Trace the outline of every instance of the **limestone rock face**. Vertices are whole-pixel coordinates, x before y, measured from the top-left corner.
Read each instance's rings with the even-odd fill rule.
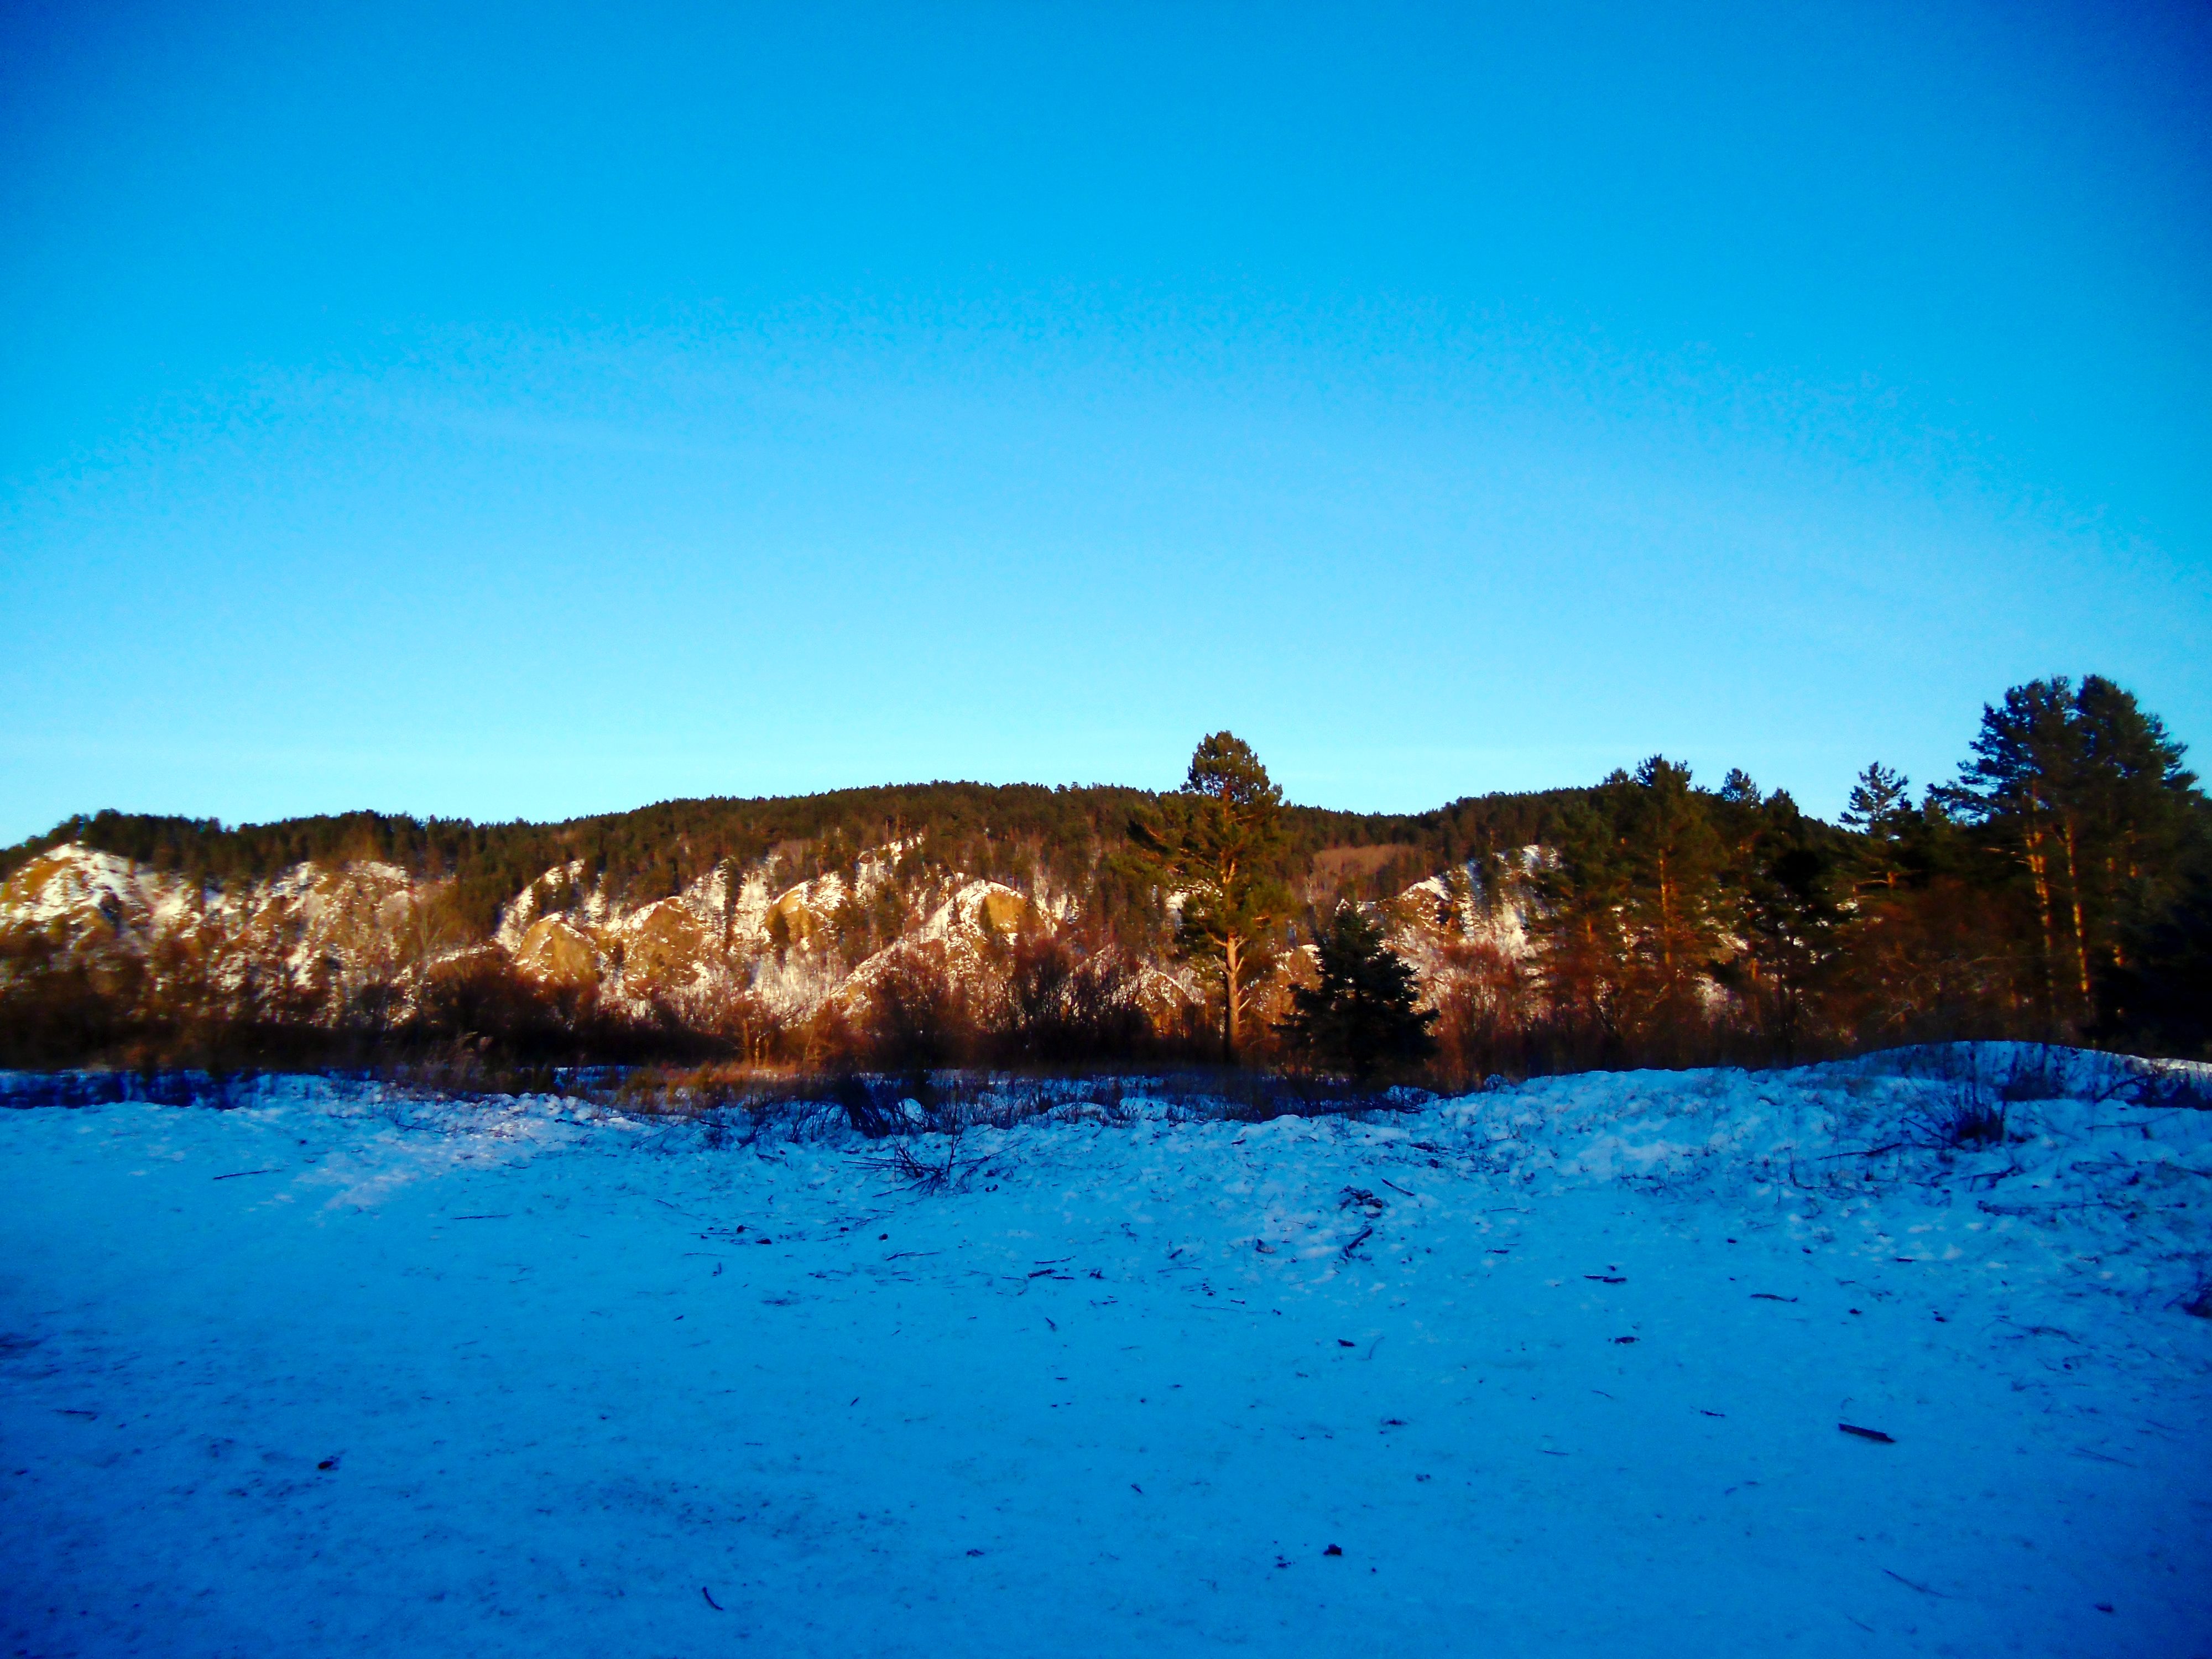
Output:
[[[459,924],[447,885],[383,862],[303,863],[264,881],[205,882],[69,843],[32,858],[0,888],[0,992],[25,974],[83,969],[104,984],[188,985],[196,1006],[336,1024],[362,1016],[401,1019],[441,975],[501,961],[540,986],[595,989],[602,1007],[737,1029],[808,1019],[823,1010],[864,1019],[885,988],[910,984],[916,975],[957,983],[968,1006],[987,1012],[1005,999],[1023,950],[1079,918],[1072,896],[917,864],[896,842],[795,883],[775,854],[748,869],[721,866],[677,892],[635,904],[606,890],[578,860],[549,869],[509,899],[488,940]],[[1530,948],[1521,912],[1507,896],[1478,894],[1467,871],[1445,871],[1382,907],[1395,943],[1438,995],[1491,955],[1518,957]],[[1158,1024],[1182,1024],[1206,999],[1200,975],[1174,959],[1114,954],[1111,966],[1137,1007]]]
[[[178,925],[186,907],[184,893],[125,860],[66,844],[31,860],[0,887],[0,928],[19,936],[35,935],[50,948],[66,952],[143,951],[163,928]]]
[[[677,900],[666,900],[651,905],[633,915],[624,931],[624,975],[638,981],[670,988],[686,987],[712,969],[717,952],[708,929]]]
[[[340,1018],[364,990],[380,987],[398,989],[401,1006],[433,966],[469,947],[440,907],[441,884],[419,881],[393,866],[368,860],[334,866],[302,864],[269,881],[240,883],[226,889],[74,845],[63,845],[28,862],[0,890],[0,946],[19,973],[26,958],[100,969],[125,959],[143,962],[157,992],[164,981],[190,981],[196,997],[228,1003],[237,1012],[263,1007],[272,991],[284,994],[288,1013],[303,1006],[326,1018]]]
[[[768,908],[768,926],[772,933],[780,933],[779,942],[803,947],[810,944],[823,929],[823,921],[817,915],[804,887],[799,887],[782,894]]]
[[[513,957],[516,968],[531,977],[554,985],[586,985],[596,983],[599,976],[597,954],[590,939],[568,919],[558,915],[539,918],[526,930]]]

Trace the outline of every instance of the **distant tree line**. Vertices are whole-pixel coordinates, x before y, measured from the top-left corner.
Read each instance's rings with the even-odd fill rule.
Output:
[[[1909,781],[1879,763],[1860,775],[1839,825],[1807,817],[1784,793],[1764,793],[1741,771],[1709,793],[1662,757],[1612,777],[1560,815],[1545,856],[1528,872],[1500,871],[1500,888],[1527,892],[1539,951],[1515,962],[1474,959],[1443,1010],[1449,1042],[1468,1068],[1788,1060],[1919,1042],[1987,1036],[2091,1042],[2200,1056],[2212,1039],[2212,811],[2163,724],[2109,679],[2034,681],[1990,707],[1960,774],[1912,797]]]
[[[1223,732],[1200,743],[1180,791],[933,783],[785,799],[688,800],[555,824],[487,824],[362,813],[248,826],[102,811],[0,853],[0,878],[56,843],[76,841],[220,889],[309,863],[377,860],[439,882],[382,994],[362,994],[337,1022],[309,1017],[325,988],[271,970],[242,987],[205,984],[188,955],[64,962],[36,933],[0,938],[0,1061],[34,1065],[146,1054],[334,1063],[465,1045],[542,1060],[701,1056],[799,1066],[1083,1065],[1227,1058],[1368,1076],[1420,1073],[1441,1082],[1579,1066],[1790,1061],[1911,1042],[2004,1036],[2093,1042],[2181,1055],[2212,1054],[2212,810],[2164,725],[2112,681],[2095,676],[2016,686],[1989,708],[1959,774],[1921,789],[1881,763],[1866,768],[1835,824],[1734,770],[1711,789],[1662,756],[1585,788],[1472,798],[1426,814],[1349,814],[1286,805],[1249,745]],[[877,976],[866,1001],[788,1024],[740,988],[708,1005],[612,1007],[592,987],[546,988],[478,943],[533,883],[540,911],[572,906],[586,889],[636,906],[714,874],[765,871],[771,886],[858,870],[864,854],[897,843],[891,880],[849,895],[828,925],[846,967],[908,932],[957,872],[1073,898],[1072,921],[992,935],[989,992],[910,963]],[[1148,963],[1194,976],[1206,1002],[1172,1015],[1138,994]],[[574,863],[580,880],[540,878]]]
[[[1133,818],[1161,805],[1158,794],[1116,786],[1055,787],[940,782],[838,791],[805,797],[687,799],[551,824],[489,823],[362,812],[229,827],[218,821],[106,811],[71,818],[0,854],[0,881],[41,851],[70,841],[211,884],[269,878],[301,863],[374,860],[453,884],[462,919],[488,937],[503,906],[552,866],[581,860],[587,880],[605,884],[611,897],[634,904],[667,896],[726,864],[742,868],[771,857],[791,882],[852,867],[864,851],[895,840],[915,839],[927,862],[1018,884],[1042,872],[1068,890],[1091,890],[1109,915],[1146,911],[1148,902],[1127,858]],[[1283,856],[1296,864],[1326,848],[1373,848],[1388,855],[1346,886],[1376,896],[1482,850],[1540,840],[1561,808],[1586,792],[1560,790],[1471,798],[1422,815],[1361,814],[1291,805],[1281,815]]]

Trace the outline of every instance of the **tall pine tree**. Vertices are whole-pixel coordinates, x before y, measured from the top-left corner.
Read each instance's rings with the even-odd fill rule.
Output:
[[[2045,1021],[2055,1030],[2079,1030],[2092,1013],[2099,975],[2124,966],[2127,939],[2162,915],[2179,896],[2179,854],[2203,821],[2203,799],[2182,762],[2184,748],[2122,688],[2100,676],[2087,676],[2078,690],[2063,676],[2009,689],[2001,706],[1985,706],[1980,731],[1957,782],[1935,792],[1940,803],[1975,831],[1985,847],[2016,865],[2032,895]]]
[[[1224,1056],[1235,1062],[1255,990],[1273,966],[1273,930],[1289,911],[1291,899],[1278,870],[1284,848],[1281,793],[1249,744],[1224,731],[1204,738],[1195,749],[1182,790],[1164,800],[1157,817],[1140,817],[1132,823],[1132,838],[1152,854],[1162,881],[1182,895],[1176,935],[1178,951],[1215,979],[1221,991]]]
[[[1840,823],[1864,838],[1856,849],[1854,873],[1860,884],[1893,890],[1902,872],[1901,844],[1912,813],[1909,778],[1878,762],[1870,763],[1854,782]]]

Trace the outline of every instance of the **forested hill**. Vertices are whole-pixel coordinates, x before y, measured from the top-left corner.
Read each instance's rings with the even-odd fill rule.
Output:
[[[231,826],[210,819],[106,811],[76,817],[0,853],[0,882],[47,848],[70,842],[211,884],[267,879],[300,865],[374,860],[454,885],[458,909],[473,927],[488,931],[506,904],[550,867],[579,859],[613,898],[635,905],[674,894],[725,863],[744,867],[780,852],[793,880],[846,868],[866,848],[917,838],[932,860],[984,877],[1023,878],[1042,872],[1070,887],[1089,885],[1126,846],[1132,817],[1159,805],[1155,793],[1115,786],[992,785],[939,781],[842,790],[805,796],[683,799],[552,823],[487,823],[360,811]],[[1474,796],[1419,814],[1363,814],[1291,805],[1283,813],[1290,860],[1301,870],[1330,852],[1329,871],[1360,896],[1387,895],[1453,863],[1550,839],[1565,807],[1588,800],[1589,789]]]
[[[1182,791],[931,783],[765,799],[696,799],[553,824],[489,824],[362,813],[246,826],[110,812],[75,819],[0,856],[0,1064],[430,1051],[580,1056],[696,1052],[788,1065],[1117,1062],[1171,1054],[1369,1066],[1329,1046],[1379,1028],[1362,998],[1406,990],[1404,1063],[1426,1051],[1440,1081],[1571,1066],[1780,1059],[1954,1037],[2032,1036],[2212,1057],[2212,811],[2176,739],[2122,687],[2093,675],[2015,686],[1991,707],[1955,779],[1922,786],[1871,764],[1834,825],[1735,770],[1711,787],[1661,756],[1584,788],[1469,798],[1423,814],[1359,814],[1284,805],[1258,755],[1226,732],[1200,744]]]

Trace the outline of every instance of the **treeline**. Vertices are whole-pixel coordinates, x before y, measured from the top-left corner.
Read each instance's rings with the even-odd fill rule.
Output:
[[[1990,708],[1960,774],[1912,797],[1910,781],[1877,763],[1859,776],[1840,826],[1807,817],[1784,793],[1765,794],[1741,771],[1709,793],[1663,757],[1614,776],[1561,814],[1546,857],[1534,870],[1499,870],[1498,890],[1522,897],[1539,948],[1519,957],[1470,940],[1439,999],[1446,1044],[1461,1070],[1784,1060],[1912,1042],[1983,1037],[2090,1042],[2187,1057],[2212,1054],[2212,811],[2164,725],[2112,681],[2094,676],[2017,686]]]
[[[1108,912],[1143,908],[1139,895],[1119,892],[1132,818],[1158,805],[1153,793],[1113,786],[1056,787],[939,782],[830,792],[805,797],[694,799],[549,824],[428,819],[365,811],[230,827],[213,820],[107,811],[73,817],[0,853],[0,881],[47,848],[71,842],[212,884],[266,879],[304,862],[385,861],[417,876],[451,882],[456,914],[479,938],[489,935],[503,907],[551,867],[580,860],[585,878],[629,905],[670,896],[725,863],[743,868],[772,857],[788,882],[852,867],[862,852],[893,841],[915,841],[921,863],[1025,886],[1042,875],[1067,891],[1107,888],[1099,896]],[[1286,853],[1306,862],[1325,849],[1370,852],[1334,880],[1360,897],[1381,896],[1485,850],[1540,840],[1562,809],[1588,792],[1559,790],[1470,798],[1421,815],[1363,814],[1295,806],[1285,808]]]
[[[0,936],[0,1065],[406,1063],[463,1048],[533,1065],[711,1055],[801,1067],[864,1063],[1069,1065],[1211,1058],[1205,1017],[1141,1001],[1139,981],[1170,938],[1164,894],[1131,833],[1163,799],[1139,789],[932,783],[784,799],[687,800],[554,824],[470,823],[365,812],[233,827],[211,820],[106,811],[73,818],[0,854],[0,880],[50,847],[73,842],[220,890],[313,864],[380,861],[440,884],[411,904],[389,974],[335,995],[336,966],[248,963],[243,978],[218,976],[207,953],[166,939],[145,958],[119,951],[83,958],[34,928]],[[539,913],[568,908],[591,889],[632,908],[674,893],[720,866],[737,872],[767,864],[771,886],[855,869],[863,853],[896,841],[905,848],[894,877],[864,902],[852,890],[817,939],[846,969],[914,927],[958,877],[990,877],[1024,891],[1073,895],[1076,914],[1061,934],[1002,939],[988,988],[890,975],[862,1000],[799,1018],[777,1013],[741,984],[679,1001],[531,980],[487,944],[505,907],[536,884]],[[1285,808],[1280,857],[1313,894],[1364,900],[1390,896],[1444,863],[1538,838],[1578,790],[1472,799],[1427,814],[1383,816]],[[573,863],[576,880],[544,882],[546,871]]]
[[[2212,1057],[2212,810],[2165,726],[2106,678],[2016,686],[1990,708],[1957,775],[1920,787],[1878,763],[1860,775],[1840,823],[1825,823],[1737,770],[1711,788],[1662,756],[1587,788],[1473,798],[1424,815],[1351,815],[1285,805],[1251,749],[1224,732],[1202,742],[1180,791],[933,783],[780,799],[695,799],[552,825],[472,823],[363,813],[246,827],[110,812],[75,819],[0,856],[0,876],[57,842],[75,841],[218,886],[314,862],[378,859],[440,882],[388,983],[370,984],[331,1018],[320,987],[274,971],[220,985],[185,948],[85,960],[30,931],[0,941],[0,1063],[54,1065],[101,1059],[334,1064],[466,1051],[538,1063],[699,1057],[798,1066],[1089,1066],[1225,1058],[1322,1070],[1421,1072],[1437,1083],[1598,1066],[1790,1062],[1908,1042],[2007,1036]],[[854,930],[843,965],[910,933],[954,872],[1073,897],[1073,921],[1048,928],[1032,917],[988,941],[982,971],[945,972],[918,957],[804,1018],[775,1015],[739,974],[707,999],[672,1004],[597,986],[534,982],[484,940],[502,908],[552,866],[580,860],[584,884],[633,905],[668,896],[718,867],[769,866],[777,882],[854,869],[865,849],[902,842],[899,878],[831,923]],[[1165,965],[1206,988],[1198,1006],[1148,994]]]

